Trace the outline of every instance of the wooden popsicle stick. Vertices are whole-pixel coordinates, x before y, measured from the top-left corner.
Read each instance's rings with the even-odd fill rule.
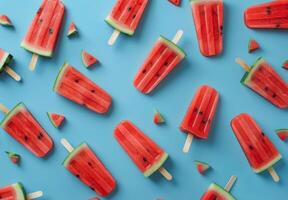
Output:
[[[246,65],[245,61],[240,58],[236,58],[235,61],[235,62],[241,66],[245,71],[249,72],[251,69],[251,68],[247,63]]]
[[[38,198],[43,196],[43,192],[42,191],[39,191],[31,193],[26,196],[27,200],[30,200]]]
[[[237,179],[237,177],[235,176],[231,176],[231,177],[228,182],[225,186],[225,188],[224,189],[228,192],[231,190]]]
[[[188,133],[187,136],[183,149],[184,154],[185,153],[188,153],[194,137],[192,134]]]
[[[37,62],[39,57],[37,54],[33,54],[29,65],[29,69],[30,71],[34,71],[36,67]]]
[[[164,167],[161,167],[158,171],[164,176],[166,180],[170,181],[174,178],[173,177]]]
[[[5,66],[4,71],[5,69],[5,72],[11,76],[14,80],[19,81],[21,80],[21,78],[13,69],[8,66]]]
[[[62,138],[61,141],[61,143],[68,152],[70,153],[75,149],[73,147],[66,139]]]
[[[183,30],[178,30],[172,41],[174,44],[177,44],[181,39],[184,33]]]
[[[111,46],[115,44],[113,43],[115,43],[117,39],[120,34],[120,31],[119,31],[115,29],[108,41],[108,44]]]
[[[273,167],[272,167],[268,169],[268,171],[272,177],[274,181],[275,182],[279,182],[280,180],[280,178],[277,173],[274,169]]]
[[[10,111],[5,105],[1,104],[0,105],[0,111],[1,111],[6,114]]]

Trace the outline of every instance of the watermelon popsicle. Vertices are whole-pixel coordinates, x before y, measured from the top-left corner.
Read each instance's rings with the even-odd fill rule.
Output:
[[[130,36],[134,35],[134,31],[135,32],[148,4],[149,0],[117,0],[117,1],[110,14],[106,17],[105,21],[111,26],[115,29],[108,42],[109,45],[113,45],[117,39],[121,32],[122,33],[123,33]]]
[[[29,29],[20,46],[34,54],[33,55],[31,61],[28,68],[32,71],[34,70],[39,56],[52,57],[59,35],[60,30],[62,25],[63,18],[65,10],[63,3],[59,0],[43,0],[43,1],[35,16]]]
[[[166,152],[147,136],[131,122],[126,120],[118,124],[114,131],[114,136],[117,141],[122,147],[133,161],[135,164],[144,175],[146,177],[148,177],[154,173],[154,172],[159,171],[167,180],[171,181],[173,177],[163,166],[164,162],[168,159],[168,155]]]
[[[246,72],[241,81],[241,83],[249,88],[276,106],[283,109],[288,107],[288,85],[281,77],[273,68],[273,67],[262,58],[258,58],[255,63],[251,67],[245,63],[242,59],[236,57],[236,62],[243,67]]]
[[[238,141],[250,164],[252,168],[255,173],[260,173],[264,171],[268,170],[272,177],[275,182],[278,182],[280,179],[273,167],[282,157],[274,145],[251,116],[246,113],[242,113],[231,120],[231,126]]]
[[[222,0],[190,0],[194,22],[198,40],[199,47],[202,54],[207,57],[214,56],[221,54],[223,47],[223,26],[224,6]]]
[[[169,40],[162,36],[158,40],[147,58],[144,63],[139,70],[134,79],[133,85],[141,92],[147,94],[153,91],[166,76],[186,57],[185,52],[181,48],[176,45],[180,40],[182,38],[183,32],[182,30],[179,30],[174,37],[172,41]]]
[[[7,52],[0,48],[0,73],[4,71],[10,75],[14,80],[19,81],[21,80],[21,77],[8,65],[12,62],[13,56]]]
[[[43,192],[41,191],[39,191],[27,194],[26,193],[23,186],[20,182],[13,184],[0,188],[0,200],[29,200],[38,198],[43,196]]]
[[[53,90],[60,95],[93,111],[102,114],[107,113],[112,103],[112,99],[110,95],[105,91],[77,70],[72,66],[65,62],[60,70],[58,75],[55,81]]]
[[[200,200],[236,200],[236,198],[234,197],[229,193],[237,179],[237,177],[236,176],[232,176],[226,185],[225,188],[223,188],[217,184],[213,183],[212,183],[208,189],[201,198]]]
[[[23,103],[19,103],[11,110],[5,107],[4,105],[0,104],[0,110],[6,114],[5,118],[4,118],[0,124],[1,127],[12,137],[26,148],[32,153],[38,157],[45,157],[53,148],[53,142],[50,137],[33,116],[28,109]]]
[[[256,5],[250,7],[245,10],[244,19],[245,23],[248,28],[257,29],[288,29],[288,23],[287,19],[288,11],[288,1],[282,0],[283,1],[279,0],[277,1],[273,1]]]
[[[102,196],[106,196],[112,193],[116,186],[116,182],[114,178],[95,154],[86,143],[83,143],[74,149],[71,145],[66,139],[62,139],[61,142],[66,149],[69,153],[69,154],[63,163],[64,167],[69,171],[86,185],[90,187],[95,192]]]
[[[187,137],[183,149],[183,153],[188,153],[194,136],[201,139],[207,139],[210,131],[215,114],[218,106],[219,98],[219,93],[213,88],[204,84],[203,86],[200,86],[196,93],[180,126],[180,128],[182,131],[187,133]]]

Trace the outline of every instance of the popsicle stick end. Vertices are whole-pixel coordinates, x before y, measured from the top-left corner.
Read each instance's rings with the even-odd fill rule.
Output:
[[[41,191],[36,191],[38,192],[34,192],[27,195],[27,200],[30,200],[38,198],[43,196],[43,192]]]
[[[185,153],[188,153],[193,140],[194,135],[193,137],[193,135],[188,133],[187,136],[183,149],[184,154]]]
[[[159,170],[160,173],[164,176],[166,180],[171,181],[173,180],[173,176],[163,167],[162,166]]]

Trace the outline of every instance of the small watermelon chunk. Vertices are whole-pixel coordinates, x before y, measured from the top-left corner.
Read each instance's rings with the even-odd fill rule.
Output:
[[[55,113],[48,112],[48,114],[47,112],[48,117],[55,128],[57,128],[61,126],[65,119],[65,116]]]
[[[287,60],[282,64],[282,68],[286,69],[287,71],[288,69],[288,60]]]
[[[0,24],[4,26],[13,26],[12,22],[11,21],[8,16],[4,15],[0,15]]]
[[[21,160],[21,156],[13,152],[8,151],[4,152],[7,154],[12,163],[17,164],[15,165],[19,164],[20,160]]]
[[[77,28],[74,22],[71,22],[70,26],[69,24],[68,34],[67,32],[67,37],[70,37],[76,35],[78,32]]]
[[[282,141],[286,141],[288,137],[288,129],[278,129],[274,132],[276,132],[278,136]]]
[[[204,174],[205,172],[211,168],[210,165],[204,162],[200,161],[195,161],[195,164],[197,169],[200,174]]]
[[[164,118],[159,111],[156,110],[154,114],[154,119],[153,120],[156,125],[165,123],[165,119]]]
[[[98,63],[98,61],[96,57],[95,57],[91,54],[84,50],[83,49],[81,53],[82,59],[82,61],[85,66],[86,67],[88,68],[97,63]]]
[[[168,0],[168,1],[176,6],[180,6],[181,2],[181,0]]]
[[[254,39],[250,39],[249,42],[248,49],[249,53],[251,53],[255,51],[260,48],[260,46],[258,42]]]

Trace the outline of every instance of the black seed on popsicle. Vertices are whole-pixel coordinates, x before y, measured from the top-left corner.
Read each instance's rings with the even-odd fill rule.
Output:
[[[91,168],[92,167],[92,163],[90,162],[88,162],[88,164]]]
[[[94,188],[90,187],[91,190],[94,191],[95,191]]]
[[[264,136],[265,136],[265,133],[263,132],[260,133]]]
[[[136,13],[135,16],[134,14],[132,18],[135,19],[136,17]]]
[[[252,145],[249,145],[249,149],[252,150],[254,149]]]
[[[164,65],[167,66],[168,66],[168,62],[165,62]]]
[[[80,178],[80,175],[76,174],[75,176],[78,178]]]
[[[43,21],[42,17],[39,21],[41,24]]]
[[[79,80],[77,79],[74,81],[77,83],[79,83]]]
[[[206,120],[202,120],[202,122],[200,123],[206,124],[208,122]]]
[[[128,9],[129,13],[130,12],[132,8],[130,6]]]
[[[280,24],[276,24],[276,28],[280,28],[282,26]]]
[[[24,136],[24,140],[27,141],[28,141],[29,138],[26,136]]]
[[[146,73],[146,69],[145,68],[142,72],[142,73]]]
[[[263,89],[266,91],[269,91],[269,88],[267,86]]]
[[[95,90],[91,90],[92,93],[95,93]]]
[[[43,134],[42,133],[38,133],[40,134],[36,137],[40,140],[43,138]]]
[[[42,8],[40,7],[37,12],[37,14],[40,14],[42,12]]]
[[[144,162],[147,162],[147,159],[144,157],[142,158]]]
[[[200,110],[199,115],[203,115],[203,112],[201,111]]]
[[[157,73],[156,76],[159,77],[160,77],[160,74]]]
[[[274,98],[278,97],[277,96],[274,92],[272,97]]]

